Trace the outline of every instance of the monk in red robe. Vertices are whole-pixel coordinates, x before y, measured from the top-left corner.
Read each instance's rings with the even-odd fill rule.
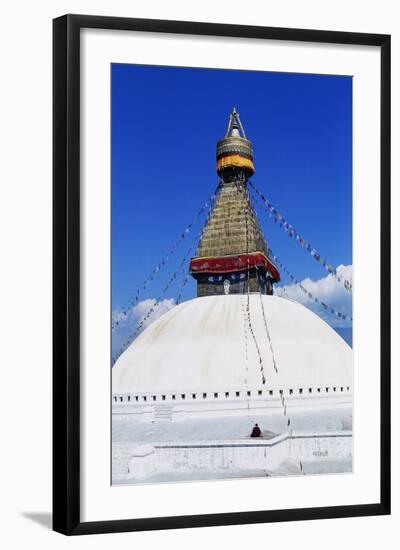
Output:
[[[252,430],[251,437],[261,437],[261,431],[257,423],[256,423]]]

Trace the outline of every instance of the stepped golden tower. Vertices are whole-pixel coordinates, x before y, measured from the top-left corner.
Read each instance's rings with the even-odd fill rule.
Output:
[[[217,172],[221,179],[219,194],[208,224],[203,233],[197,256],[190,261],[190,273],[197,280],[197,296],[203,296],[225,294],[243,294],[249,292],[260,292],[264,294],[273,294],[273,284],[280,280],[279,272],[269,257],[267,244],[250,200],[248,185],[248,180],[255,173],[252,143],[246,137],[238,112],[234,109],[231,113],[225,138],[217,142]]]

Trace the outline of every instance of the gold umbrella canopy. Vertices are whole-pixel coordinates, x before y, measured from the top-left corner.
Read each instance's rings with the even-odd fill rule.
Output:
[[[253,145],[246,137],[243,126],[240,119],[239,114],[234,107],[230,116],[227,131],[224,139],[217,142],[217,171],[219,176],[223,178],[227,175],[233,172],[242,171],[248,177],[252,176],[255,171],[253,156]]]

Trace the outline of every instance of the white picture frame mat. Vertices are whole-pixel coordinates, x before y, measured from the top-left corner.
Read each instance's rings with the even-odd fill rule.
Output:
[[[380,48],[370,47],[214,37],[86,29],[81,32],[81,391],[81,521],[89,521],[311,507],[373,503],[380,500],[380,250]],[[353,75],[353,261],[354,265],[353,304],[354,392],[354,441],[353,474],[347,474],[126,486],[111,486],[111,431],[110,320],[111,316],[110,253],[111,238],[110,119],[111,63],[117,63],[240,69],[285,72]]]

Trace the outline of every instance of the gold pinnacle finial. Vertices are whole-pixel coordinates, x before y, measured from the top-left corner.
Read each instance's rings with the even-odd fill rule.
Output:
[[[232,136],[237,137],[241,137],[246,139],[246,135],[242,124],[240,118],[239,113],[234,105],[231,115],[230,113],[228,126],[225,138]]]

